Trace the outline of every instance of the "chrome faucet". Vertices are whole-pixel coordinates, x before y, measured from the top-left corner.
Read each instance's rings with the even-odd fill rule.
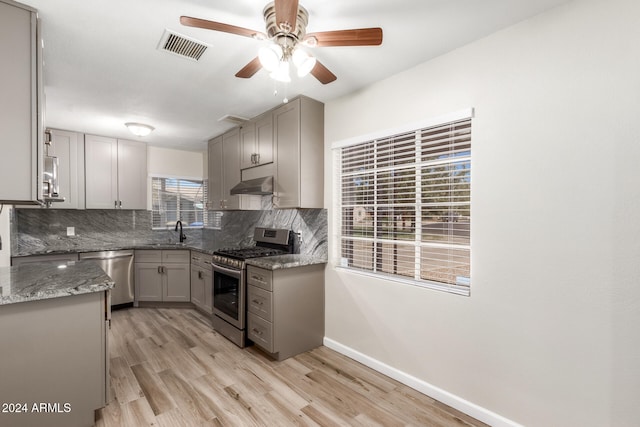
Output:
[[[186,236],[183,232],[183,226],[181,221],[179,219],[176,224],[175,229],[174,231],[178,231],[178,227],[180,228],[179,239],[180,244],[186,240]]]

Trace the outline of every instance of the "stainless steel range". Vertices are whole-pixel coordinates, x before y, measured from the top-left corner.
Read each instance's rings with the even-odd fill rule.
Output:
[[[212,258],[213,276],[213,316],[212,321],[214,329],[239,346],[244,348],[247,344],[246,335],[246,259],[271,256],[285,254],[294,252],[294,245],[293,232],[289,230],[257,227],[254,231],[255,246],[231,248],[225,248],[215,251]]]

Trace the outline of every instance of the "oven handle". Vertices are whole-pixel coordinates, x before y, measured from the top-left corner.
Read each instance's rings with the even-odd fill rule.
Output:
[[[231,269],[221,266],[217,264],[211,263],[214,273],[217,272],[233,277],[239,280],[241,279],[242,275],[242,271],[240,270],[235,269]]]

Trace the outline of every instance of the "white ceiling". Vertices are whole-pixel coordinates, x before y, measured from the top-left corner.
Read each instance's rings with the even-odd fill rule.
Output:
[[[143,122],[155,126],[155,131],[143,139],[151,145],[192,150],[204,150],[206,141],[230,128],[233,124],[219,120],[224,114],[252,117],[281,103],[285,93],[290,98],[302,94],[326,102],[435,57],[569,0],[304,0],[300,2],[309,12],[308,32],[381,26],[384,33],[383,45],[374,47],[344,47],[316,48],[311,52],[338,77],[335,82],[324,86],[311,76],[294,80],[285,87],[279,84],[278,88],[263,69],[250,79],[239,79],[233,75],[258,54],[259,41],[235,35],[181,26],[179,16],[186,15],[264,31],[262,12],[267,0],[22,0],[39,10],[43,30],[45,70],[46,126],[108,136],[133,139],[124,126],[127,121]],[[165,28],[196,39],[211,46],[197,63],[156,49]]]

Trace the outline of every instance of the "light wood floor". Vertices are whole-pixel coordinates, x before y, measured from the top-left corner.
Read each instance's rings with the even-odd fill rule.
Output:
[[[254,347],[240,349],[212,330],[209,319],[193,309],[157,308],[138,308],[113,311],[110,338],[111,401],[107,407],[96,412],[96,426],[308,426],[479,426],[483,424],[406,386],[325,347],[321,347],[281,362],[273,361]]]

